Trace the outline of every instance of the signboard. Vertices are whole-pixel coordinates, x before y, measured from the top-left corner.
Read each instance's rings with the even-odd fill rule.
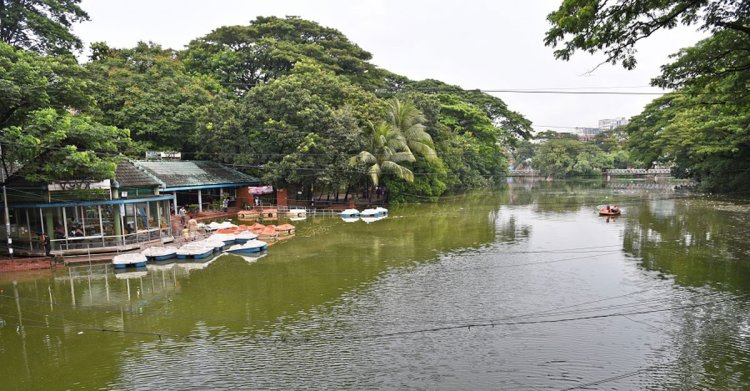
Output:
[[[105,180],[97,182],[93,181],[76,181],[54,182],[48,184],[48,191],[63,191],[77,189],[103,189],[107,190],[111,188],[111,184],[109,179],[105,179]]]
[[[249,193],[255,195],[270,194],[274,191],[272,186],[270,185],[266,185],[268,186],[248,187]]]
[[[145,156],[146,160],[181,160],[181,153],[173,151],[146,151]]]

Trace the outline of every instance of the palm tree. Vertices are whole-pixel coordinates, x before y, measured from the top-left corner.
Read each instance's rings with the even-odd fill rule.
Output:
[[[398,129],[394,128],[387,123],[382,122],[377,125],[371,125],[371,133],[370,144],[367,150],[361,152],[352,159],[352,163],[360,162],[368,165],[367,172],[371,179],[374,186],[378,186],[381,175],[386,172],[394,174],[398,178],[411,182],[414,180],[414,175],[411,170],[399,164],[403,162],[414,162],[415,158],[408,146],[407,141]]]
[[[426,131],[425,123],[426,119],[413,103],[407,102],[402,102],[395,98],[388,102],[387,111],[387,122],[393,129],[398,131],[404,138],[410,151],[423,156],[428,160],[432,160],[437,159],[437,154],[435,150],[432,138]]]

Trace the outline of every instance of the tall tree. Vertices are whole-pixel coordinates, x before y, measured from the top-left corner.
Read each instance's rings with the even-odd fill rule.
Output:
[[[380,83],[380,70],[366,61],[371,60],[371,54],[351,42],[340,32],[334,29],[321,26],[314,22],[295,17],[280,18],[276,17],[259,17],[246,26],[223,26],[200,38],[192,41],[184,53],[184,59],[189,69],[194,72],[211,75],[241,96],[252,88],[291,73],[292,68],[301,61],[312,61],[327,70],[346,77],[352,82],[372,89],[376,83]]]
[[[49,53],[70,52],[74,50],[79,50],[83,47],[81,40],[69,31],[74,23],[90,20],[88,14],[79,7],[80,0],[0,0],[0,41],[15,47],[26,49],[42,53]]]
[[[410,182],[414,181],[414,175],[412,171],[400,163],[407,162],[415,162],[416,159],[410,150],[407,141],[399,129],[392,126],[385,122],[381,122],[376,125],[371,126],[369,138],[370,142],[367,148],[352,159],[352,163],[362,163],[366,165],[366,171],[374,186],[379,186],[381,176],[385,173],[390,173],[394,175],[398,178]]]
[[[413,103],[406,101],[403,102],[396,97],[388,101],[386,113],[387,117],[387,122],[393,130],[402,135],[408,147],[411,152],[423,156],[428,160],[433,160],[437,159],[437,154],[434,148],[433,141],[429,133],[426,132],[426,127],[423,123],[427,120],[422,113],[415,107]]]

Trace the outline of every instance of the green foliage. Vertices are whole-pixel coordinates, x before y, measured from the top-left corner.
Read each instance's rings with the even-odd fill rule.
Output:
[[[343,78],[312,64],[305,63],[297,66],[292,74],[277,79],[253,89],[235,105],[229,105],[218,110],[228,112],[237,109],[237,120],[212,121],[210,129],[201,132],[202,143],[201,150],[224,161],[247,167],[265,180],[282,185],[293,183],[309,188],[314,185],[318,188],[332,186],[345,185],[353,181],[348,164],[350,158],[363,149],[365,141],[363,129],[370,123],[382,117],[383,104],[373,95]]]
[[[495,126],[487,115],[479,107],[464,101],[460,96],[441,94],[437,97],[441,105],[439,119],[444,131],[440,135],[441,147],[446,156],[444,160],[452,172],[457,175],[460,188],[464,189],[486,185],[505,173],[507,169],[507,159],[501,144],[507,139],[508,135],[505,131]]]
[[[747,95],[747,86],[750,70],[750,58],[748,54],[750,47],[750,31],[744,32],[733,30],[723,30],[691,47],[680,50],[677,54],[672,57],[677,59],[672,63],[662,66],[662,75],[653,80],[653,84],[666,88],[697,87],[704,87],[713,82],[728,82],[724,87],[732,87],[739,95]]]
[[[547,141],[539,146],[538,151],[533,159],[533,167],[546,176],[557,177],[567,177],[594,176],[601,175],[603,171],[612,168],[626,168],[631,164],[627,152],[619,149],[606,154],[595,144],[564,138],[555,138]]]
[[[417,173],[412,182],[409,182],[386,176],[383,180],[383,185],[388,189],[389,195],[389,202],[400,203],[406,202],[435,201],[449,188],[447,183],[448,177],[447,169],[441,160],[430,162],[424,159],[419,159],[413,164],[413,168]]]
[[[538,150],[538,146],[527,140],[522,140],[516,144],[512,150],[512,158],[514,162],[514,169],[528,169],[532,168],[532,163],[535,156]]]
[[[294,185],[306,191],[339,190],[385,183],[393,200],[432,199],[446,192],[484,186],[499,178],[507,168],[506,146],[529,136],[530,122],[508,108],[504,101],[478,91],[468,91],[433,80],[414,82],[368,63],[372,56],[337,31],[300,18],[260,17],[245,26],[222,27],[192,42],[182,53],[151,43],[140,43],[134,48],[114,49],[101,42],[92,45],[91,62],[80,68],[72,57],[40,57],[2,45],[0,90],[3,152],[13,145],[25,146],[3,155],[5,166],[21,161],[40,175],[35,179],[52,178],[51,166],[60,165],[58,177],[111,177],[113,156],[123,151],[135,157],[150,149],[179,150],[187,157],[217,160],[230,163],[278,186]],[[52,160],[37,164],[28,163],[42,155]]]
[[[192,41],[184,54],[185,63],[191,71],[202,74],[211,75],[230,89],[241,95],[254,87],[268,83],[275,79],[290,74],[296,64],[305,61],[314,62],[324,69],[345,77],[350,81],[370,89],[380,82],[380,72],[375,66],[367,62],[372,55],[351,42],[339,31],[321,26],[314,22],[294,17],[259,17],[246,26],[227,26],[218,28],[204,37]]]
[[[88,116],[65,113],[61,114],[50,108],[36,111],[29,115],[25,124],[4,129],[2,140],[16,147],[3,156],[23,164],[21,172],[27,180],[34,182],[47,182],[61,180],[97,180],[113,178],[116,166],[114,157],[123,145],[128,142],[128,132],[114,127],[102,125],[92,121]]]
[[[389,173],[400,179],[409,182],[414,182],[414,175],[412,171],[400,163],[415,162],[416,158],[408,147],[408,143],[402,132],[397,128],[385,122],[381,122],[376,125],[371,127],[368,136],[369,142],[365,149],[352,159],[353,164],[359,163],[364,165],[366,171],[374,186],[378,186],[380,181],[381,176],[385,173]]]
[[[90,87],[83,77],[84,71],[71,56],[42,56],[0,43],[0,143],[2,168],[7,176],[11,171],[11,166],[22,166],[21,175],[32,181],[44,181],[82,179],[98,180],[113,177],[115,156],[119,150],[126,147],[129,141],[127,132],[99,124],[87,116],[73,113],[90,107]]]
[[[713,83],[699,90],[692,90],[693,94],[673,93],[654,101],[628,125],[627,130],[630,135],[630,147],[635,157],[647,164],[655,164],[674,165],[677,170],[702,182],[703,189],[717,191],[750,191],[750,115],[750,106],[747,99],[737,99],[732,81],[721,83]],[[709,104],[705,102],[714,100],[730,102],[733,98],[735,103]]]
[[[14,48],[6,44],[0,43],[0,127],[21,124],[29,113],[42,108],[52,107],[59,111],[63,111],[67,109],[82,110],[88,108],[91,102],[90,87],[85,80],[85,72],[70,55],[50,56],[41,56],[31,52]]]
[[[607,61],[614,64],[620,62],[627,70],[636,67],[635,44],[659,30],[671,29],[679,25],[699,25],[701,29],[713,32],[724,30],[731,30],[749,35],[748,19],[750,15],[750,8],[735,1],[721,0],[698,1],[692,0],[676,0],[672,1],[654,0],[625,1],[611,2],[600,0],[565,0],[556,11],[549,14],[547,19],[553,25],[546,33],[544,43],[548,46],[562,47],[554,52],[556,58],[568,60],[576,50],[580,50],[591,53],[602,52],[607,56]]]
[[[72,34],[69,30],[74,23],[90,20],[88,16],[78,5],[81,0],[0,0],[0,41],[17,48],[26,49],[40,53],[63,53],[82,48],[82,44],[79,38]]]
[[[578,139],[576,134],[565,132],[557,132],[552,130],[543,131],[538,133],[533,138],[539,140],[565,139],[574,140]]]
[[[214,106],[224,108],[229,104],[222,94],[222,87],[209,78],[188,75],[176,52],[156,45],[141,42],[134,49],[111,49],[101,42],[93,45],[93,61],[87,65],[92,80],[97,86],[93,95],[98,104],[97,119],[106,124],[131,130],[133,139],[141,145],[136,151],[150,150],[176,150],[190,153],[203,141],[197,135],[198,126],[206,126]]]

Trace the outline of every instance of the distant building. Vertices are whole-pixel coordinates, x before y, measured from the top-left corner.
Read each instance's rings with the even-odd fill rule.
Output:
[[[577,139],[581,141],[588,141],[592,140],[597,134],[601,133],[602,130],[598,128],[590,128],[579,127],[575,128]]]
[[[628,119],[624,117],[617,118],[607,119],[602,119],[598,121],[598,128],[580,127],[575,128],[575,132],[577,136],[578,140],[585,141],[589,141],[593,140],[595,136],[605,131],[612,130],[616,129],[629,123]]]
[[[628,124],[629,120],[624,117],[617,117],[619,118],[606,119],[602,119],[598,121],[598,127],[600,131],[609,130],[613,130],[620,127]]]

